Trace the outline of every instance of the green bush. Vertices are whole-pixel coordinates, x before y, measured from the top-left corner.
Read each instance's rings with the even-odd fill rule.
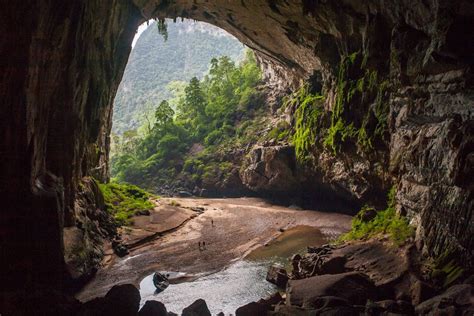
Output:
[[[366,239],[377,236],[388,235],[393,243],[398,246],[404,244],[408,239],[414,235],[414,229],[408,223],[407,219],[397,214],[395,208],[395,186],[389,191],[388,198],[387,209],[378,212],[372,220],[366,221],[363,220],[363,215],[368,210],[369,206],[364,206],[359,213],[353,218],[351,230],[347,233],[340,237],[340,241],[357,240]]]
[[[99,188],[103,195],[106,209],[109,213],[113,215],[117,225],[122,226],[133,224],[132,218],[137,212],[154,209],[154,205],[150,200],[152,195],[136,186],[131,184],[111,182],[106,184],[98,182]]]

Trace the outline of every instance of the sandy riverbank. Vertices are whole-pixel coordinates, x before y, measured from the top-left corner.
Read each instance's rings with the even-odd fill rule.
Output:
[[[141,226],[130,231],[136,232],[146,227],[146,234],[153,233],[153,227],[166,227],[169,232],[134,248],[127,257],[121,258],[114,257],[77,296],[81,301],[104,295],[114,284],[133,283],[137,285],[143,277],[155,270],[165,270],[185,272],[193,274],[207,273],[222,269],[234,261],[243,257],[252,250],[266,243],[280,235],[282,230],[302,225],[316,227],[326,236],[335,236],[349,229],[351,217],[346,215],[294,209],[273,205],[261,199],[251,198],[208,199],[180,198],[158,200],[158,208],[164,212],[155,211],[155,224]],[[172,229],[168,222],[165,226],[166,218],[173,219],[177,229]],[[198,246],[199,241],[206,241],[206,250],[201,251]],[[145,216],[138,220],[146,225],[148,222]],[[164,222],[159,226],[160,217]],[[196,211],[190,209],[203,208]]]

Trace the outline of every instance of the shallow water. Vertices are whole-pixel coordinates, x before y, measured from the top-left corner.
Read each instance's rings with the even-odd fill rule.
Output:
[[[260,247],[251,252],[246,258],[249,260],[269,260],[281,263],[285,265],[294,253],[305,253],[308,246],[320,246],[328,241],[328,237],[322,233],[319,229],[308,226],[297,226],[287,230],[280,235],[265,246]]]
[[[302,252],[309,246],[319,246],[327,242],[327,237],[315,228],[307,226],[298,226],[286,231],[266,246],[262,246],[253,251],[244,259],[240,260],[221,271],[187,282],[171,285],[161,293],[155,294],[155,288],[152,281],[153,274],[146,277],[140,282],[140,292],[143,304],[148,300],[155,300],[163,302],[169,311],[180,313],[182,309],[188,306],[196,300],[200,298],[204,299],[213,315],[223,311],[226,315],[234,314],[237,308],[246,304],[274,294],[279,289],[265,280],[268,267],[275,263],[287,265],[291,256],[295,253]]]
[[[142,298],[142,304],[148,300],[155,300],[163,302],[169,311],[179,312],[199,298],[204,299],[213,315],[223,311],[226,315],[233,314],[237,308],[249,302],[259,300],[260,298],[269,296],[273,294],[277,291],[276,287],[265,280],[266,274],[269,262],[255,262],[243,260],[235,263],[226,269],[200,278],[191,282],[187,282],[178,284],[172,284],[161,293],[155,294],[155,288],[152,281],[152,275],[147,276],[140,284],[140,291]]]

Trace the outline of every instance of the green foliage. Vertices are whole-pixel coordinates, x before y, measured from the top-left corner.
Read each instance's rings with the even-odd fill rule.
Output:
[[[358,214],[353,218],[351,230],[347,233],[340,237],[340,241],[357,240],[369,238],[382,235],[388,235],[393,243],[398,246],[405,244],[406,240],[414,235],[414,229],[408,223],[407,219],[397,214],[395,208],[395,198],[396,190],[393,186],[388,195],[387,209],[377,212],[374,218],[368,221],[363,220],[364,214],[373,209],[365,205]]]
[[[112,182],[107,184],[98,183],[100,190],[103,195],[107,211],[114,216],[117,226],[129,225],[133,223],[131,218],[138,212],[153,209],[155,205],[149,200],[152,196],[152,195],[134,185],[123,183]]]
[[[121,139],[118,135],[114,139],[114,154],[111,159],[111,172],[119,180],[151,188],[175,178],[184,172],[196,181],[209,181],[214,177],[218,178],[227,173],[217,160],[216,153],[241,143],[244,137],[250,137],[253,125],[242,126],[236,118],[253,115],[264,105],[255,88],[262,78],[253,53],[249,51],[243,61],[237,65],[227,56],[212,59],[208,74],[201,81],[194,76],[185,87],[177,89],[178,93],[172,102],[163,101],[155,108],[154,124],[141,135],[137,132],[126,132]],[[204,153],[197,158],[189,151],[194,144],[204,144]],[[175,103],[176,111],[170,105]]]
[[[295,147],[296,156],[298,161],[303,162],[307,161],[309,159],[311,151],[316,142],[318,135],[318,129],[320,116],[323,112],[323,107],[324,97],[318,94],[312,94],[307,85],[303,85],[303,86],[283,101],[284,107],[296,108],[295,113],[295,117],[294,132],[291,138],[291,142]],[[280,138],[286,136],[285,130],[278,130]]]
[[[186,20],[174,23],[169,20],[165,20],[168,37],[167,42],[157,29],[158,25],[154,21],[141,35],[132,51],[121,83],[114,101],[113,126],[113,132],[120,135],[127,130],[137,129],[144,123],[148,121],[153,125],[153,116],[155,107],[163,100],[168,99],[171,107],[176,111],[176,101],[171,99],[183,92],[181,88],[184,82],[188,82],[193,77],[202,78],[207,71],[210,60],[214,57],[226,54],[233,60],[241,60],[244,55],[244,47],[238,40],[230,36],[226,36],[216,27],[208,24]]]
[[[167,24],[165,19],[161,18],[161,19],[156,20],[157,24],[158,33],[163,36],[164,41],[167,41],[168,39],[168,29]]]
[[[367,61],[366,56],[362,56],[360,52],[355,52],[342,59],[339,68],[336,86],[336,98],[334,107],[331,116],[331,123],[323,143],[325,147],[329,149],[335,154],[341,150],[343,144],[347,141],[352,140],[362,152],[367,152],[374,148],[374,143],[377,137],[382,140],[384,139],[387,127],[388,111],[388,104],[386,101],[386,92],[388,88],[388,82],[380,79],[377,71],[365,68]],[[356,115],[353,113],[362,113],[366,113],[362,120],[357,119],[362,115]],[[372,103],[372,100],[376,102],[374,108],[367,106]]]
[[[291,133],[291,126],[285,121],[281,121],[277,123],[277,125],[271,130],[270,130],[266,136],[266,139],[270,140],[273,139],[279,141],[287,140],[290,137]]]

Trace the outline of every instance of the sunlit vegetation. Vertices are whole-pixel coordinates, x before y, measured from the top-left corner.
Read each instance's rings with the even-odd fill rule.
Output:
[[[393,243],[399,246],[404,244],[409,238],[414,236],[414,231],[413,227],[409,225],[408,220],[404,217],[397,214],[395,207],[395,198],[396,190],[394,186],[388,193],[387,209],[378,211],[368,206],[364,206],[358,214],[353,218],[351,230],[339,239],[342,241],[368,239],[368,238],[380,236],[388,236]],[[373,211],[373,216],[368,215]]]
[[[225,55],[229,56],[232,60],[240,60],[244,54],[243,45],[236,39],[231,36],[227,36],[214,26],[188,20],[173,22],[169,20],[155,21],[142,33],[131,53],[123,78],[114,101],[113,126],[112,133],[121,135],[128,130],[136,129],[144,123],[153,124],[153,115],[155,107],[163,100],[168,100],[174,109],[172,98],[177,94],[184,93],[184,86],[194,76],[202,78],[207,71],[210,60],[214,57]]]
[[[243,61],[236,64],[227,56],[212,59],[208,74],[201,80],[194,77],[181,89],[177,89],[174,98],[160,102],[156,107],[154,112],[153,123],[136,130],[128,131],[121,137],[115,137],[111,166],[113,176],[118,180],[136,184],[152,189],[156,186],[187,174],[194,177],[193,181],[203,181],[208,178],[227,175],[230,162],[222,161],[219,153],[252,140],[252,133],[263,104],[261,94],[255,89],[261,78],[261,74],[252,51],[248,51]],[[246,125],[245,121],[253,121]]]
[[[141,189],[134,185],[123,183],[118,183],[112,182],[107,184],[97,183],[103,195],[106,209],[115,219],[117,226],[120,226],[133,224],[133,216],[150,210],[154,208],[154,204],[149,200],[154,196],[149,193]]]

